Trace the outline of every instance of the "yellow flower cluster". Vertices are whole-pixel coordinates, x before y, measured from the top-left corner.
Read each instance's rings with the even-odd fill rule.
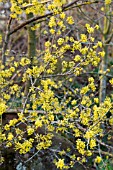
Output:
[[[68,16],[70,17],[67,17],[67,23],[71,25],[74,24],[74,20],[72,16]]]
[[[28,135],[32,135],[34,133],[34,129],[32,127],[28,126],[27,127],[27,131]]]
[[[13,12],[9,15],[13,18],[16,18],[20,16],[21,16],[22,13],[26,13],[27,14],[32,13],[36,15],[38,14],[43,15],[45,13],[45,9],[48,7],[45,8],[45,4],[41,2],[39,2],[35,0],[29,2],[29,1],[24,2],[23,0],[18,1],[14,0],[11,0],[11,6],[10,11]]]
[[[110,84],[113,85],[113,78],[108,82],[112,83]]]
[[[91,76],[88,80],[89,82],[88,87],[94,92],[96,89],[94,82],[94,78],[92,77]]]
[[[95,139],[91,139],[90,142],[89,146],[90,144],[90,149],[93,149],[96,145],[96,140]]]
[[[42,127],[42,121],[38,119],[37,119],[35,123],[36,128],[41,127]]]
[[[9,139],[9,141],[13,139],[14,137],[12,133],[9,133],[7,139],[8,141]]]
[[[7,106],[4,101],[1,100],[0,103],[0,115],[1,115],[6,111],[7,107]]]
[[[58,142],[58,149],[55,145],[54,151],[54,155],[58,158],[55,164],[59,169],[68,169],[69,167],[65,162],[64,158],[69,151],[70,162],[69,166],[73,166],[76,160],[82,162],[86,162],[86,157],[92,155],[97,144],[96,137],[101,138],[104,132],[102,125],[105,120],[111,127],[113,124],[113,107],[112,100],[107,96],[103,103],[99,104],[99,99],[96,93],[96,83],[97,77],[88,77],[88,80],[84,78],[85,82],[79,88],[77,76],[83,73],[87,73],[89,66],[97,67],[101,60],[101,58],[105,56],[105,52],[103,50],[103,45],[101,41],[95,42],[95,38],[90,35],[95,32],[93,31],[100,28],[98,25],[92,27],[86,23],[87,35],[81,33],[79,41],[73,37],[67,34],[65,37],[65,31],[68,24],[69,28],[74,26],[74,20],[72,16],[67,17],[65,12],[62,11],[62,6],[67,1],[55,0],[43,6],[40,1],[34,0],[30,2],[32,7],[27,7],[28,3],[23,4],[23,0],[11,0],[11,11],[12,18],[22,14],[24,10],[20,8],[25,6],[24,11],[27,14],[31,13],[36,14],[42,14],[47,9],[53,12],[49,19],[48,24],[45,31],[47,36],[50,37],[48,41],[44,42],[44,46],[43,50],[37,50],[37,54],[34,57],[35,63],[30,61],[27,57],[23,57],[20,59],[15,60],[13,56],[6,63],[6,67],[0,64],[0,89],[2,92],[0,102],[0,116],[6,111],[7,107],[14,109],[18,107],[18,102],[15,100],[20,101],[20,113],[17,113],[17,119],[15,118],[9,121],[3,128],[4,133],[1,138],[3,142],[3,147],[13,147],[20,154],[25,154],[31,151],[32,148],[39,151],[49,149],[52,151],[52,147],[54,146],[54,137],[56,139],[58,134],[58,139],[64,142],[68,142],[69,145],[74,145],[75,151],[80,156],[76,157],[75,154],[71,154],[71,148],[62,150],[62,142],[60,148]],[[101,157],[97,157],[94,162],[101,163]],[[109,111],[111,114],[109,121],[106,115]],[[27,98],[25,92],[28,84],[29,85]],[[36,30],[39,25],[35,25],[31,30]],[[87,45],[88,40],[93,45]],[[113,85],[113,78],[109,82]],[[20,80],[19,84],[14,80]],[[79,81],[82,81],[81,77]],[[24,97],[27,100],[23,100]]]
[[[90,87],[86,86],[82,88],[80,92],[82,95],[86,94],[89,90],[89,88]]]
[[[105,4],[107,5],[111,4],[112,0],[105,0]]]
[[[24,154],[28,152],[29,152],[32,147],[32,144],[34,140],[30,138],[29,140],[25,140],[23,143],[15,142],[15,148],[17,151],[18,149],[20,154]]]
[[[27,58],[25,58],[23,57],[20,62],[20,65],[24,66],[30,64],[30,60]]]
[[[64,43],[64,39],[62,38],[60,38],[57,40],[58,44],[58,45],[62,45]]]
[[[37,146],[36,145],[36,149],[40,151],[40,150],[49,148],[52,144],[52,140],[51,140],[53,136],[51,133],[46,134],[48,135],[37,135],[36,137],[38,141],[39,139],[39,142]]]
[[[76,144],[76,145],[78,152],[82,154],[83,156],[85,152],[85,142],[81,141],[81,139],[77,139]]]
[[[15,118],[9,121],[9,126],[14,126],[18,121],[19,120]]]
[[[87,42],[87,35],[83,34],[81,34],[81,42]]]
[[[100,163],[102,160],[103,159],[99,156],[98,155],[95,159],[95,163]]]
[[[51,29],[53,27],[56,26],[56,21],[54,16],[53,15],[50,19],[49,24],[48,24]]]
[[[88,33],[91,33],[89,34],[94,33],[94,28],[92,27],[88,24],[84,25],[86,26]]]

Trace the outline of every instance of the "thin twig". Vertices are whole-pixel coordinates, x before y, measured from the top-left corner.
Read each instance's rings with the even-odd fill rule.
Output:
[[[100,144],[108,148],[113,150],[113,147],[108,145],[104,143],[98,139],[96,137],[96,141]]]
[[[32,160],[39,152],[38,150],[34,155],[24,162],[25,163],[26,163]]]

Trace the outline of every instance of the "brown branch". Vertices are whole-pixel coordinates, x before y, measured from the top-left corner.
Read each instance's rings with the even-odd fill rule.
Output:
[[[74,6],[72,5],[73,6],[69,5],[68,7],[65,7],[65,10],[68,10],[72,9],[76,7],[81,7],[85,5],[89,5],[100,2],[97,0],[90,2],[86,2],[79,4],[78,4]],[[72,2],[71,4],[73,4]],[[75,3],[74,2],[74,4],[75,4]],[[67,8],[68,8],[69,9],[67,9]]]
[[[100,154],[105,155],[113,158],[113,154],[111,153],[100,150],[98,151],[93,151],[93,153],[102,153]]]
[[[107,148],[112,149],[113,151],[113,147],[108,145],[104,143],[98,139],[96,137],[96,141],[100,144],[106,147]]]

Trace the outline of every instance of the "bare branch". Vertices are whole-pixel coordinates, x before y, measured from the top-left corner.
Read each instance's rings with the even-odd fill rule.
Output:
[[[108,148],[113,150],[113,147],[108,145],[105,143],[96,138],[96,141],[100,144]]]

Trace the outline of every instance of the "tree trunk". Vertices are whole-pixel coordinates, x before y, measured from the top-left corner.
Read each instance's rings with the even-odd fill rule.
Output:
[[[108,45],[107,47],[106,42],[109,36],[110,26],[110,17],[108,16],[110,9],[109,10],[109,5],[106,5],[105,8],[104,24],[103,32],[103,36],[102,40],[103,44],[103,49],[105,53],[105,55],[102,59],[100,67],[100,71],[102,72],[102,75],[100,79],[100,86],[99,97],[100,103],[104,102],[106,96],[106,92],[107,80],[106,74],[103,74],[106,72],[107,68],[108,52]]]

